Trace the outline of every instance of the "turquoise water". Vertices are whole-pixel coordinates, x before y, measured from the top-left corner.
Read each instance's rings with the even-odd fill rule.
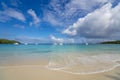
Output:
[[[97,52],[105,52],[109,53],[113,52],[116,53],[120,53],[120,45],[113,45],[107,44],[109,45],[105,44],[107,45],[100,44],[102,45],[98,44],[94,45],[86,45],[88,46],[84,45],[61,45],[63,46],[58,45],[54,46],[55,45],[9,45],[5,44],[7,45],[0,45],[0,56],[6,56],[15,55],[30,54],[42,54],[49,53],[53,53],[53,52],[57,54],[58,53],[62,53],[60,54],[65,53],[73,52],[81,54],[86,53],[96,53],[97,55]]]
[[[6,66],[23,65],[31,65],[31,63],[36,62],[38,66],[39,64],[39,62],[43,60],[49,61],[47,65],[45,65],[48,69],[65,71],[68,72],[78,74],[85,74],[101,72],[107,71],[115,68],[119,66],[120,56],[120,45],[104,44],[85,45],[61,45],[63,46],[57,45],[11,45],[3,44],[5,45],[0,45],[0,66]]]

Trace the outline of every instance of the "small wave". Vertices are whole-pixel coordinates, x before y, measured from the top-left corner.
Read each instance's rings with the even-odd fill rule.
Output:
[[[65,72],[75,74],[94,74],[104,72],[110,71],[114,69],[119,66],[120,66],[120,57],[119,59],[120,54],[98,54],[94,55],[52,55],[51,59],[47,67],[48,69],[52,70],[56,70]]]
[[[83,72],[80,72],[78,73],[70,71],[62,70],[62,68],[57,69],[49,68],[47,65],[46,68],[50,70],[55,70],[64,72],[72,74],[79,74],[83,75],[94,74],[106,72],[110,71],[120,66],[120,65],[117,65],[113,67],[105,70],[96,71],[87,73]]]

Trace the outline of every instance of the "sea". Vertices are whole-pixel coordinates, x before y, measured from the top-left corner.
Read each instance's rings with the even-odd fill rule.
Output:
[[[71,44],[57,45],[47,44],[29,45],[25,45],[21,44],[17,45],[9,44],[0,44],[0,67],[11,66],[28,66],[33,65],[42,66],[46,68],[46,69],[62,71],[73,74],[93,74],[97,73],[106,72],[114,69],[120,66],[120,45],[118,44],[91,44],[87,45],[81,44]],[[43,62],[46,61],[47,63],[43,65],[41,65],[41,62]]]

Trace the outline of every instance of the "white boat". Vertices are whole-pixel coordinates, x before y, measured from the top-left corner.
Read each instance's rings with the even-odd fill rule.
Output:
[[[19,45],[19,43],[14,43],[14,45]]]

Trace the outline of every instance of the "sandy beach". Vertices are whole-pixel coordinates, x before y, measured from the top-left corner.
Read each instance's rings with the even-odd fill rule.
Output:
[[[109,46],[105,45],[92,45],[76,47],[76,45],[59,46],[55,46],[54,49],[51,45],[39,45],[37,46],[33,45],[25,46],[21,45],[18,47],[15,46],[13,47],[10,45],[7,49],[10,49],[6,51],[6,46],[1,46],[0,63],[0,80],[120,80],[120,57],[119,50],[120,46],[118,45],[113,45]],[[53,48],[45,48],[47,47],[51,47]],[[14,47],[16,47],[15,51],[14,48]],[[112,47],[110,46],[114,46],[114,48]],[[49,49],[51,50],[46,50]]]
[[[85,75],[79,74],[73,74],[60,71],[54,70],[50,70],[43,66],[35,65],[25,65],[23,66],[6,66],[0,67],[0,80],[120,80],[120,67],[117,67],[116,69],[106,72],[94,74],[83,74]]]
[[[0,80],[120,80],[120,0],[0,0]]]

